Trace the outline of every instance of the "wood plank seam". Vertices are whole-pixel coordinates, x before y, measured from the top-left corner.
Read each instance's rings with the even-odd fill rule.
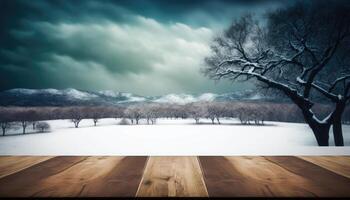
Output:
[[[301,174],[296,173],[298,172],[293,171],[282,165],[268,158],[267,156],[263,156],[264,158],[273,164],[289,172],[293,174],[295,174],[302,177],[304,176]]]
[[[350,158],[350,157],[340,157],[343,158],[344,160],[348,160],[348,163],[345,167],[343,162],[340,164],[333,160],[340,158],[337,156],[327,156],[323,157],[315,156],[299,156],[297,157],[306,161],[317,165],[321,167],[331,171],[347,178],[350,178],[350,160],[347,159]],[[328,163],[322,163],[322,159],[323,159],[326,158],[326,162]],[[333,162],[331,163],[329,163],[330,161],[330,157]],[[338,166],[338,167],[339,168],[334,168]],[[320,158],[321,160],[321,161],[319,160]],[[339,169],[340,166],[341,169]]]
[[[27,166],[14,171],[10,173],[6,174],[2,176],[0,176],[0,179],[4,178],[8,176],[19,172],[23,170],[27,169],[43,162],[47,161],[56,157],[56,156],[49,158],[45,160],[41,160],[40,162],[37,162]]]
[[[174,164],[162,165],[154,164],[160,167],[174,177],[169,177],[171,183],[178,186],[171,185],[173,189],[171,195],[179,196],[183,195],[190,196],[194,193],[177,193],[183,189],[189,191],[188,188],[195,189],[193,191],[198,191],[193,181],[188,180],[195,180],[198,185],[201,181],[202,195],[206,193],[207,197],[232,195],[247,195],[254,196],[259,194],[263,196],[285,196],[285,194],[300,196],[336,196],[350,196],[350,190],[345,189],[350,185],[350,178],[337,171],[342,170],[347,170],[347,160],[343,160],[339,158],[338,163],[346,162],[341,168],[329,169],[326,165],[318,164],[317,159],[313,162],[298,156],[262,156],[260,157],[271,163],[271,173],[265,170],[258,170],[260,167],[267,166],[258,160],[248,161],[252,158],[215,156],[203,157],[198,156],[188,157],[184,157],[179,160],[164,156],[158,159],[156,163],[160,163],[167,159]],[[84,169],[86,165],[78,165],[84,163],[93,156],[81,156],[81,159],[77,160],[78,156],[55,156],[26,167],[17,170],[0,178],[0,181],[8,184],[4,185],[0,185],[3,189],[3,195],[7,196],[6,193],[21,196],[22,191],[28,197],[37,195],[44,197],[49,194],[59,194],[61,190],[60,185],[53,189],[49,181],[43,182],[41,187],[38,183],[44,180],[55,179],[64,183],[65,178],[70,178],[69,174],[73,175],[77,180],[83,177],[80,173],[74,174],[70,169],[74,167],[76,171]],[[141,158],[125,159],[112,168],[118,170],[107,175],[106,180],[118,181],[123,180],[127,185],[128,179],[120,179],[120,173],[131,172],[130,176],[135,180],[133,183],[133,191],[129,192],[130,197],[137,197],[138,193],[142,193],[143,182],[147,180],[146,171],[150,164],[151,156],[143,157],[143,166],[139,165],[136,179],[133,168],[134,164],[129,164],[123,163],[127,160],[132,163]],[[82,182],[74,193],[67,189],[68,193],[63,192],[61,196],[73,197],[68,194],[78,197],[87,195],[85,191],[89,189],[88,184]],[[232,188],[229,190],[221,190],[219,185],[207,182],[210,178],[210,181],[225,181],[230,173],[238,182],[229,182],[223,183]],[[220,171],[220,168],[214,167],[208,168],[207,164],[215,166],[223,164],[226,158],[230,167],[223,169],[220,179],[213,179],[212,172],[216,172],[215,169]],[[112,191],[96,190],[88,196],[96,196],[111,195],[116,196],[120,193],[115,193],[117,184],[110,188]],[[257,170],[245,175],[242,179],[239,179],[240,170],[244,169],[244,165],[249,165],[248,168]],[[286,179],[287,183],[292,185],[284,187],[281,181],[275,184],[269,185],[270,178],[278,180]],[[259,187],[254,187],[245,193],[239,188],[248,189],[243,186],[253,184],[257,182]],[[39,159],[34,158],[32,159],[23,159],[27,164]],[[41,173],[45,173],[50,172],[50,176],[42,177]],[[56,160],[65,160],[69,161],[66,165]],[[119,188],[124,195],[124,191],[131,187]],[[25,177],[31,178],[34,174],[34,181],[28,181]],[[30,168],[40,168],[45,170],[34,171]],[[64,172],[66,176],[53,177]],[[89,161],[90,165],[94,166],[98,163]],[[186,182],[179,181],[182,177],[185,177]],[[259,176],[263,176],[268,179],[266,181]],[[162,194],[164,188],[158,188]],[[328,158],[330,163],[325,164],[331,164],[332,159]],[[274,170],[277,167],[283,171]],[[23,166],[20,162],[13,162]],[[302,190],[306,186],[310,189]],[[95,180],[90,183],[94,186]],[[210,189],[213,194],[208,194]],[[62,165],[59,169],[56,165]],[[14,188],[7,190],[9,186]],[[290,173],[295,176],[286,175]],[[124,168],[120,168],[122,163]],[[293,179],[288,181],[288,177]],[[283,186],[275,185],[279,183]],[[286,189],[281,190],[281,186]],[[56,164],[47,164],[54,162]],[[105,165],[99,165],[105,168]],[[193,171],[194,167],[198,169]],[[208,175],[204,172],[210,172]],[[186,169],[190,170],[185,173]],[[68,183],[67,187],[71,187]],[[232,193],[232,190],[237,191]],[[244,162],[240,161],[242,158]]]
[[[266,158],[271,162],[299,176],[307,179],[315,183],[317,187],[324,189],[320,191],[321,196],[337,196],[342,197],[349,196],[350,194],[349,190],[350,186],[350,179],[344,176],[338,174],[328,169],[322,167],[316,164],[294,156],[292,157],[282,156],[270,157]]]
[[[145,176],[143,175],[145,175],[145,171],[149,162],[150,156],[148,156],[144,166],[142,176],[140,182],[138,186],[138,188],[134,196],[136,197],[139,192],[139,191],[142,186],[143,181]]]
[[[200,161],[199,156],[196,156],[196,159],[199,164],[201,176],[201,179],[204,185],[205,189],[206,192],[208,197],[210,197],[209,194],[208,190],[207,185],[204,178],[204,174],[201,162]]]
[[[80,159],[77,163],[76,161],[73,165],[68,166],[68,167],[61,170],[62,171],[57,171],[57,172],[51,175],[52,176],[54,176],[70,169],[78,164],[79,164],[87,160],[89,157],[85,156],[81,161]]]

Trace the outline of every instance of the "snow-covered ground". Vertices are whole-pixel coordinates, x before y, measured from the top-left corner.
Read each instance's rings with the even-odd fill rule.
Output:
[[[21,132],[21,128],[11,132],[9,136],[0,137],[0,155],[350,155],[350,126],[343,126],[346,147],[318,147],[314,137],[311,131],[306,124],[271,122],[267,122],[265,126],[245,125],[240,125],[235,119],[230,119],[222,120],[222,125],[212,125],[209,120],[201,120],[202,124],[196,125],[193,120],[189,119],[183,120],[174,120],[162,119],[158,120],[156,125],[146,125],[143,120],[141,125],[118,125],[120,120],[112,119],[103,119],[99,122],[97,127],[94,127],[92,120],[83,120],[79,128],[74,128],[74,124],[66,120],[58,120],[48,121],[51,126],[51,132],[45,133],[34,133],[30,126],[28,129],[29,133],[25,135],[15,135]],[[334,145],[333,139],[331,136],[329,144]]]

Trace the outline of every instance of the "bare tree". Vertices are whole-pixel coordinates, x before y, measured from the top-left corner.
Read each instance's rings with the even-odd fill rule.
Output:
[[[240,107],[235,110],[237,111],[235,111],[239,120],[240,120],[241,124],[250,124],[249,112],[247,107],[245,105],[244,107]]]
[[[158,104],[157,107],[157,112],[159,116],[159,117],[168,118],[176,118],[174,119],[183,118],[181,119],[187,118],[187,114],[186,109],[184,105],[172,104]]]
[[[20,108],[14,109],[14,120],[19,122],[19,123],[22,128],[22,133],[24,134],[26,133],[26,129],[30,123],[32,123],[34,118],[32,117],[35,115],[35,111],[32,109],[27,108],[23,107],[25,108]]]
[[[205,106],[204,103],[191,103],[186,105],[186,109],[188,113],[188,117],[189,116],[195,120],[196,124],[199,124],[199,119],[207,116],[207,111]]]
[[[155,124],[157,119],[160,115],[159,110],[159,108],[157,104],[146,104],[148,105],[143,105],[141,110],[142,114],[142,115],[146,120],[148,125],[149,124]]]
[[[0,125],[2,130],[2,135],[5,136],[6,131],[12,127],[12,123],[7,121],[0,121]]]
[[[224,109],[223,117],[234,118],[239,118],[238,113],[238,109],[242,103],[234,102],[228,102],[222,105],[224,106],[223,110]]]
[[[213,102],[209,102],[206,104],[207,110],[207,115],[209,119],[211,119],[213,125],[215,122],[215,118],[217,121],[219,125],[220,123],[220,118],[224,116],[225,116],[225,107],[224,103]]]
[[[87,113],[86,110],[85,111],[83,107],[73,107],[68,109],[66,114],[69,118],[74,124],[75,128],[77,128],[79,127],[79,123],[85,118]]]
[[[97,126],[97,124],[101,118],[106,117],[107,112],[105,108],[103,107],[89,107],[91,108],[87,108],[87,112],[90,112],[87,115],[93,120],[94,126]],[[111,113],[110,115],[112,115]]]
[[[301,111],[305,121],[311,128],[319,145],[328,146],[330,126],[333,124],[334,139],[337,146],[343,146],[343,140],[341,126],[341,116],[350,97],[349,93],[350,87],[350,74],[348,68],[349,49],[350,13],[349,4],[343,5],[336,4],[320,5],[316,2],[311,2],[312,5],[298,4],[294,6],[272,12],[268,15],[267,22],[263,25],[255,20],[252,16],[244,16],[239,21],[235,21],[225,32],[214,40],[212,46],[212,55],[206,59],[207,66],[203,72],[213,79],[227,78],[231,80],[248,81],[255,83],[260,87],[281,92],[292,100]],[[317,94],[335,104],[334,109],[325,117],[321,119],[316,115],[314,107]],[[336,64],[338,59],[342,62],[342,66]],[[322,76],[332,71],[332,76]]]
[[[5,136],[7,130],[11,128],[12,126],[13,117],[12,119],[12,113],[10,109],[4,107],[0,107],[0,124],[2,131],[2,135]]]
[[[36,126],[35,126],[37,121],[40,120],[40,113],[39,109],[35,108],[29,108],[30,115],[28,116],[29,118],[28,117],[29,123],[33,124],[32,125],[32,129],[35,130]]]
[[[40,130],[39,131],[43,133],[45,131],[49,130],[50,129],[50,125],[46,122],[37,122],[36,124],[36,128]]]
[[[141,109],[139,105],[132,105],[128,107],[125,111],[125,116],[131,120],[132,124],[134,123],[134,119],[137,125],[138,123],[139,125],[139,121],[142,117],[142,113]]]
[[[253,104],[252,103],[250,109],[251,119],[253,120],[256,125],[264,125],[265,118],[267,110],[265,106],[261,105]]]

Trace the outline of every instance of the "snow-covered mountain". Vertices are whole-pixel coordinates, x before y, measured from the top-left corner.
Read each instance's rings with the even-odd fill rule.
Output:
[[[227,101],[250,100],[267,100],[267,98],[250,90],[243,92],[237,92],[221,94],[205,93],[196,95],[190,94],[169,94],[161,96],[142,96],[129,93],[110,91],[111,90],[94,92],[79,90],[71,88],[62,90],[52,89],[25,89],[19,88],[17,89],[13,89],[0,92],[0,106],[62,106],[85,105],[119,105],[124,104],[147,103],[174,103],[183,104],[201,101]]]

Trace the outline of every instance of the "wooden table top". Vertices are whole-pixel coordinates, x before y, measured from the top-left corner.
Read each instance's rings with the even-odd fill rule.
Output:
[[[160,157],[132,156],[121,157],[115,156],[61,156],[55,157],[45,156],[0,156],[0,197],[136,197],[253,197],[350,197],[350,157],[344,156],[238,156],[227,157],[217,156],[178,156],[164,156]]]

